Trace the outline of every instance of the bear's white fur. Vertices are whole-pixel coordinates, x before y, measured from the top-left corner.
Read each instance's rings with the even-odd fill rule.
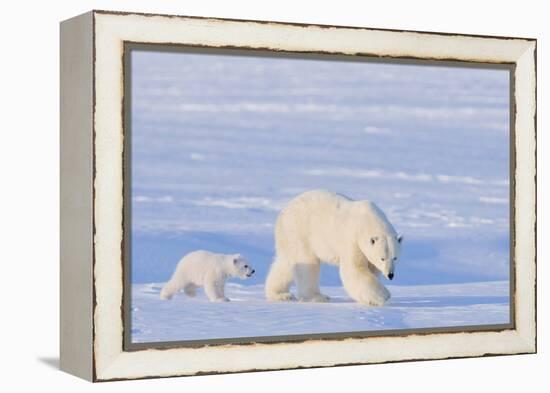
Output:
[[[250,278],[255,271],[240,254],[218,254],[202,250],[198,250],[190,253],[183,257],[179,262],[171,278],[163,287],[160,294],[160,298],[164,300],[171,299],[173,295],[183,289],[186,294],[191,297],[195,296],[197,287],[203,286],[208,298],[212,301],[220,302],[223,301],[229,301],[224,292],[226,280],[231,277],[235,277],[243,279]]]
[[[346,197],[323,190],[316,190],[303,193],[294,199],[282,210],[277,219],[275,231],[276,254],[266,281],[266,298],[275,301],[293,300],[294,296],[288,291],[293,280],[296,284],[298,300],[305,301],[325,302],[329,300],[319,289],[320,262],[326,262],[339,266],[341,280],[349,296],[358,302],[381,307],[390,297],[390,292],[378,281],[381,273],[392,280],[394,274],[395,264],[399,256],[401,239],[382,211],[372,201],[354,201]]]

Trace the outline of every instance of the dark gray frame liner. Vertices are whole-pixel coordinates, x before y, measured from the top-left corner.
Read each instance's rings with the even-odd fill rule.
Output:
[[[123,335],[123,350],[130,351],[149,349],[166,349],[182,347],[198,347],[218,345],[247,345],[258,343],[302,342],[310,339],[335,340],[350,338],[420,335],[442,333],[455,333],[510,330],[515,328],[515,260],[514,256],[515,234],[514,222],[515,159],[515,94],[514,83],[515,63],[496,63],[408,58],[394,58],[366,55],[353,55],[330,53],[293,52],[253,48],[192,46],[179,44],[156,44],[125,41],[123,55],[123,82],[124,86],[123,103],[123,124],[124,142],[123,165],[123,242],[122,247],[124,284],[122,314],[124,330]],[[510,324],[474,325],[434,328],[400,329],[292,335],[251,337],[135,343],[131,342],[131,175],[131,54],[134,50],[159,52],[196,53],[221,55],[310,59],[329,61],[370,62],[468,68],[505,69],[509,71],[510,86],[509,107],[510,184],[509,185],[510,211],[509,215],[510,227],[509,255],[510,259],[510,288],[509,292],[510,316]]]

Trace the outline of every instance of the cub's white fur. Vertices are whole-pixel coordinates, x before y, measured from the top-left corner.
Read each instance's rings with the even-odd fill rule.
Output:
[[[326,191],[318,190],[304,193],[294,199],[282,210],[277,219],[275,231],[276,254],[266,281],[266,298],[276,301],[293,300],[294,296],[288,291],[293,280],[297,288],[298,300],[322,302],[328,301],[328,297],[320,293],[319,285],[320,261],[338,265],[341,279],[348,295],[358,302],[378,306],[383,305],[390,297],[390,292],[378,281],[381,273],[392,280],[394,274],[395,264],[399,256],[401,239],[382,211],[372,201],[354,201],[346,197]]]
[[[183,289],[186,294],[191,297],[195,296],[197,287],[203,286],[206,294],[211,301],[230,301],[224,295],[225,282],[228,278],[233,277],[244,279],[251,277],[254,272],[254,270],[240,254],[219,254],[201,250],[190,253],[183,257],[179,262],[171,278],[162,289],[159,297],[164,300],[171,299],[173,295]]]

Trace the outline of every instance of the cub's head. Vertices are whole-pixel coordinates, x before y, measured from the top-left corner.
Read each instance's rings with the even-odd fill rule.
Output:
[[[232,255],[233,276],[243,279],[249,278],[256,272],[250,265],[246,259],[239,254]]]
[[[362,252],[367,259],[372,264],[386,277],[391,280],[393,279],[397,261],[400,255],[401,244],[403,239],[401,235],[388,234],[384,233],[372,234],[361,240],[359,245]]]

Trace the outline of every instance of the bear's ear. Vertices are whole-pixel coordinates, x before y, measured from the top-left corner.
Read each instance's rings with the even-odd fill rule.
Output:
[[[236,265],[238,261],[238,258],[233,258],[233,264]]]
[[[398,243],[402,243],[403,237],[403,235],[398,235],[397,238]]]

